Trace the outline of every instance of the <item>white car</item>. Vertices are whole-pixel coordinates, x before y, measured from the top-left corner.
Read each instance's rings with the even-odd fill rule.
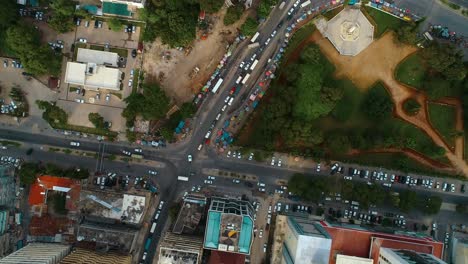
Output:
[[[134,80],[130,79],[129,78],[128,87],[132,87],[133,81]]]
[[[276,34],[277,32],[275,29],[271,34],[272,39]]]
[[[158,209],[161,210],[162,209],[165,202],[164,201],[160,201]]]
[[[79,103],[83,104],[84,103],[84,99],[75,99],[76,102]]]
[[[106,94],[105,100],[108,101],[110,101],[110,94],[108,94],[110,93]]]
[[[351,180],[354,179],[350,176],[344,176],[344,179],[347,180]]]
[[[271,39],[272,38],[268,38],[265,42],[265,46],[266,46],[270,43]]]
[[[237,155],[237,158],[240,159],[241,159],[242,155],[241,157],[241,152],[239,151]]]
[[[278,167],[281,167],[282,163],[282,161],[280,158],[278,161]]]
[[[83,43],[87,43],[87,39],[83,38],[79,38],[78,41],[79,42]]]
[[[258,190],[261,192],[265,192],[265,188],[259,188]]]
[[[203,147],[203,144],[200,144],[197,149],[198,149],[199,152]]]
[[[260,230],[259,234],[259,238],[262,238],[263,236],[263,230]]]
[[[231,98],[230,96],[227,96],[225,100],[223,101],[226,103],[228,103]]]
[[[214,183],[210,180],[204,180],[205,185],[206,184],[210,184],[210,185]]]
[[[275,163],[275,157],[272,157],[271,164],[273,167]]]
[[[228,151],[227,156],[228,158],[231,157],[231,151]]]
[[[222,107],[221,111],[223,111],[223,113],[226,109],[228,105],[226,104]]]
[[[131,152],[124,150],[122,152],[124,155],[131,156]]]
[[[232,97],[231,97],[228,103],[229,106],[231,106],[233,102],[234,98]]]
[[[245,64],[244,61],[242,61],[239,66],[241,68],[243,68],[244,64]]]
[[[142,149],[141,148],[137,148],[133,150],[137,153],[142,153]]]
[[[75,147],[79,147],[80,146],[80,142],[77,142],[74,141],[70,142],[70,145]]]
[[[267,248],[267,244],[265,243],[264,242],[263,249],[264,254],[265,253]]]
[[[248,160],[251,161],[253,159],[254,153],[250,153]]]
[[[157,172],[153,170],[149,170],[148,173],[151,175],[157,175]]]
[[[208,176],[208,179],[211,180],[215,180],[215,177],[213,176]]]
[[[316,171],[319,172],[320,172],[321,168],[321,164],[319,162],[317,165]]]
[[[188,154],[190,155],[187,156],[188,162],[192,162],[192,155]]]
[[[238,179],[233,179],[233,181],[232,182],[236,184],[239,184],[240,182],[240,180]]]
[[[208,139],[210,136],[211,135],[211,131],[208,131],[205,136],[205,139]]]

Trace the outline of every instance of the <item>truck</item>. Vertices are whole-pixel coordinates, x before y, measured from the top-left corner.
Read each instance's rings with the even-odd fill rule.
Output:
[[[309,0],[306,1],[299,6],[302,8],[303,8],[309,5],[310,3],[311,5],[311,1]]]
[[[259,60],[255,59],[250,68],[250,69],[252,72],[258,63],[258,61]]]
[[[246,75],[242,81],[242,84],[245,84],[249,78],[250,76],[250,74],[246,74]]]
[[[178,176],[178,180],[181,181],[187,181],[190,179],[188,177],[184,176]]]
[[[249,50],[250,49],[255,48],[260,46],[261,45],[257,42],[253,43],[252,43],[248,45]]]
[[[258,33],[257,31],[251,39],[251,43],[255,43],[256,41],[259,36],[259,31]]]
[[[215,85],[212,90],[212,93],[216,93],[220,87],[223,82],[223,80],[224,79],[220,78]]]
[[[148,251],[150,247],[152,240],[151,238],[147,238],[145,245],[145,251]]]

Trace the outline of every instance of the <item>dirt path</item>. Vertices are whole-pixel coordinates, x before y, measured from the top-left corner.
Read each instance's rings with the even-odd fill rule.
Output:
[[[198,92],[214,71],[226,51],[226,47],[229,43],[233,42],[237,34],[237,29],[247,17],[250,11],[245,12],[242,18],[234,24],[229,26],[224,26],[223,19],[227,9],[223,8],[219,13],[207,17],[207,20],[212,21],[212,29],[206,40],[200,40],[199,33],[192,44],[192,51],[186,56],[183,51],[175,49],[171,49],[167,46],[162,44],[159,39],[145,47],[145,59],[143,67],[148,75],[148,79],[155,81],[160,82],[162,87],[169,96],[179,103],[188,101],[192,99],[194,94]],[[196,66],[201,70],[197,74],[192,80],[189,76]]]
[[[446,151],[446,156],[458,172],[468,175],[468,167],[463,158],[453,153],[437,131],[430,125],[427,112],[427,97],[423,94],[408,86],[402,84],[394,79],[394,72],[398,63],[411,54],[418,50],[417,48],[397,43],[394,39],[393,33],[386,33],[380,38],[376,40],[366,49],[358,55],[353,57],[340,55],[328,40],[323,37],[317,29],[311,37],[311,41],[316,42],[329,60],[333,62],[336,67],[336,72],[335,74],[337,78],[347,77],[360,89],[366,90],[378,81],[382,81],[384,85],[389,92],[395,104],[395,115],[400,118],[422,129],[433,140],[436,145],[443,147]],[[403,109],[403,104],[408,98],[413,98],[419,102],[423,109],[417,115],[413,116],[407,115]]]

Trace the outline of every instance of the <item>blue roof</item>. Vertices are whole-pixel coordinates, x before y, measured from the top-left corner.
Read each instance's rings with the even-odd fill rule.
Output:
[[[219,244],[220,225],[221,219],[221,213],[219,212],[210,211],[208,214],[208,220],[205,238],[204,246],[207,248],[212,248],[217,249]]]
[[[238,246],[239,248],[239,252],[247,254],[251,253],[250,252],[251,239],[253,227],[253,223],[251,218],[247,216],[244,216],[243,219],[241,229]]]

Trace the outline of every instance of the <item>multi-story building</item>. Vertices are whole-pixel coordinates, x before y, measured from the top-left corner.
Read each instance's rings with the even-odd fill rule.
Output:
[[[14,167],[6,165],[7,166],[1,165],[0,168],[0,207],[3,207],[10,208],[14,207],[15,197],[15,193],[16,185],[15,187]]]
[[[159,247],[159,252],[158,263],[163,264],[174,264],[179,263],[178,260],[183,258],[186,264],[196,264],[200,263],[203,250],[203,238],[194,236],[180,235],[168,232],[165,236]]]
[[[250,255],[253,238],[253,213],[254,211],[250,202],[236,199],[230,199],[213,197],[209,208],[207,221],[204,240],[203,244],[205,249],[213,250],[246,255]]]
[[[282,256],[281,264],[298,264],[302,263],[319,264],[328,264],[332,242],[331,238],[327,231],[319,224],[308,219],[291,216],[288,216],[286,221],[285,236],[283,241]]]
[[[32,243],[27,245],[19,250],[14,252],[2,259],[0,259],[0,264],[11,264],[26,263],[49,264],[58,264],[66,256],[70,253],[70,246],[61,244],[53,243]]]
[[[447,263],[437,258],[430,254],[421,253],[411,250],[400,249],[380,248],[378,262],[378,264],[415,264],[413,263],[422,264],[445,264]]]
[[[452,263],[457,264],[467,264],[468,262],[468,234],[456,231],[451,234],[450,248],[451,250],[451,257]]]

